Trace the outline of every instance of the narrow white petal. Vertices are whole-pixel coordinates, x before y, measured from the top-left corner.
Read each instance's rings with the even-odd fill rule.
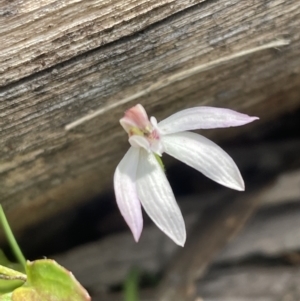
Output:
[[[131,146],[125,155],[117,167],[115,171],[114,178],[114,188],[118,207],[126,222],[130,228],[136,241],[138,241],[143,227],[143,220],[142,216],[141,205],[137,195],[136,184],[136,177],[137,167],[139,160],[140,153],[140,149],[132,147]]]
[[[153,153],[147,153],[145,150],[141,149],[139,163],[137,173],[137,187],[138,195],[144,209],[157,226],[177,244],[183,246],[186,239],[186,234],[184,221],[180,209],[177,204],[173,193],[169,183],[162,169]]]
[[[158,123],[158,126],[162,134],[170,134],[185,131],[199,129],[204,129],[219,128],[239,126],[249,123],[260,118],[256,117],[251,117],[245,114],[239,113],[235,111],[229,109],[209,107],[203,107],[195,107],[180,111],[172,115]]]
[[[230,156],[217,145],[203,136],[190,132],[183,132],[174,134],[163,136],[162,141],[166,153],[194,168],[218,183],[233,189],[240,190],[244,190],[244,182],[238,168]]]

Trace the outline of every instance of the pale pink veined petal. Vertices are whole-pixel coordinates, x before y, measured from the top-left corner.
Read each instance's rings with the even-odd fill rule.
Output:
[[[204,129],[219,128],[239,126],[249,123],[260,118],[256,117],[252,117],[229,109],[209,107],[203,107],[196,107],[183,110],[176,113],[172,115],[158,123],[159,130],[163,134],[170,134],[185,131],[199,129]]]
[[[136,184],[136,176],[138,161],[139,163],[140,149],[138,148],[130,147],[130,148],[125,155],[117,167],[115,171],[114,178],[114,187],[117,204],[121,213],[132,232],[134,237],[136,241],[138,241],[142,231],[143,225],[143,220],[142,216],[141,205],[137,195]]]
[[[185,224],[180,210],[176,201],[172,190],[164,172],[158,162],[153,153],[148,153],[142,149],[140,155],[137,173],[137,189],[139,198],[146,212],[158,227],[176,243],[181,246],[184,245],[186,238]]]
[[[194,168],[202,173],[206,176],[218,183],[233,189],[240,190],[244,190],[244,182],[238,168],[230,156],[217,145],[208,139],[200,135],[190,132],[184,132],[163,136],[162,141],[166,153]]]

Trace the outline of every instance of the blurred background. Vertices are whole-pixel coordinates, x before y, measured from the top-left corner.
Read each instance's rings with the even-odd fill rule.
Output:
[[[131,280],[139,287],[140,301],[269,301],[273,300],[296,301],[300,300],[300,74],[300,2],[274,0],[232,1],[212,0],[116,0],[20,1],[0,1],[0,200],[25,255],[30,260],[47,257],[53,258],[73,272],[95,300],[124,301],[124,284]],[[180,110],[196,106],[226,107],[261,119],[243,127],[198,131],[220,145],[237,163],[245,180],[246,192],[236,192],[218,185],[192,169],[167,156],[163,156],[167,174],[188,227],[187,246],[179,248],[154,226],[145,214],[145,228],[137,245],[116,206],[113,190],[113,172],[128,148],[128,137],[118,123],[125,110],[140,102],[150,114],[161,120]],[[0,232],[1,248],[11,257],[4,235]],[[66,126],[82,119],[86,121],[67,131]]]

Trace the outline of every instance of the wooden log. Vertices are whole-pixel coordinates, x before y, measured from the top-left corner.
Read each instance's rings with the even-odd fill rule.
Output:
[[[299,107],[300,59],[299,55],[300,37],[297,29],[300,22],[300,3],[275,0],[261,1],[195,1],[173,0],[141,1],[81,1],[77,0],[59,1],[44,0],[34,4],[28,1],[0,2],[0,117],[0,199],[17,229],[90,198],[112,187],[113,170],[128,147],[125,134],[117,122],[125,109],[138,102],[146,106],[150,114],[154,114],[161,119],[182,108],[198,105],[208,105],[226,107],[261,116],[262,123],[233,130],[216,131],[215,138],[224,139],[248,129],[257,130],[267,120],[273,120],[282,113]],[[100,108],[103,114],[70,131],[65,130],[66,125]],[[265,45],[278,40],[289,39],[289,45],[276,49],[263,49]],[[217,60],[218,64],[209,63],[207,69],[198,67]],[[117,101],[128,99],[126,104]],[[197,72],[193,72],[195,66],[200,68]]]
[[[68,59],[142,30],[150,25],[191,6],[204,1],[202,0],[185,1],[163,0],[155,0],[150,2],[145,0],[110,1],[92,0],[87,1],[71,0],[66,1],[44,0],[36,2],[26,1],[4,2],[0,3],[0,30],[1,36],[0,57],[1,61],[0,78],[0,85],[14,82],[22,78],[55,65]]]

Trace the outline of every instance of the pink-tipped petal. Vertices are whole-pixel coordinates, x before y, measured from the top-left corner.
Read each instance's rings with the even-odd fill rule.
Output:
[[[121,125],[128,134],[129,134],[131,129],[137,127],[136,123],[132,120],[126,117],[124,117],[119,120],[121,121],[119,121]]]
[[[135,240],[138,241],[140,237],[142,231],[143,225],[143,220],[142,216],[141,205],[137,195],[136,184],[136,177],[137,167],[139,159],[140,153],[140,149],[131,147],[127,152],[117,167],[115,171],[114,178],[114,187],[117,204],[121,213],[132,232]]]
[[[146,212],[158,227],[176,243],[181,246],[184,245],[186,238],[185,224],[180,210],[177,204],[173,193],[169,183],[162,169],[153,153],[148,153],[142,149],[140,155],[137,173],[137,189],[139,198]]]
[[[121,120],[120,118],[120,123],[126,132],[129,133],[130,129],[133,127],[139,128],[140,129],[144,129],[150,126],[151,126],[148,116],[143,106],[139,104],[137,104],[137,105],[131,108],[126,111],[124,116]]]
[[[163,136],[162,141],[166,153],[194,168],[216,182],[223,185],[236,190],[244,190],[244,182],[238,168],[230,156],[217,145],[203,136],[190,132],[185,132]]]
[[[179,132],[192,130],[199,129],[205,129],[220,128],[240,126],[251,122],[260,118],[256,117],[252,117],[229,109],[209,107],[203,107],[196,107],[183,110],[176,113],[158,123],[158,126],[162,134],[170,134]]]

